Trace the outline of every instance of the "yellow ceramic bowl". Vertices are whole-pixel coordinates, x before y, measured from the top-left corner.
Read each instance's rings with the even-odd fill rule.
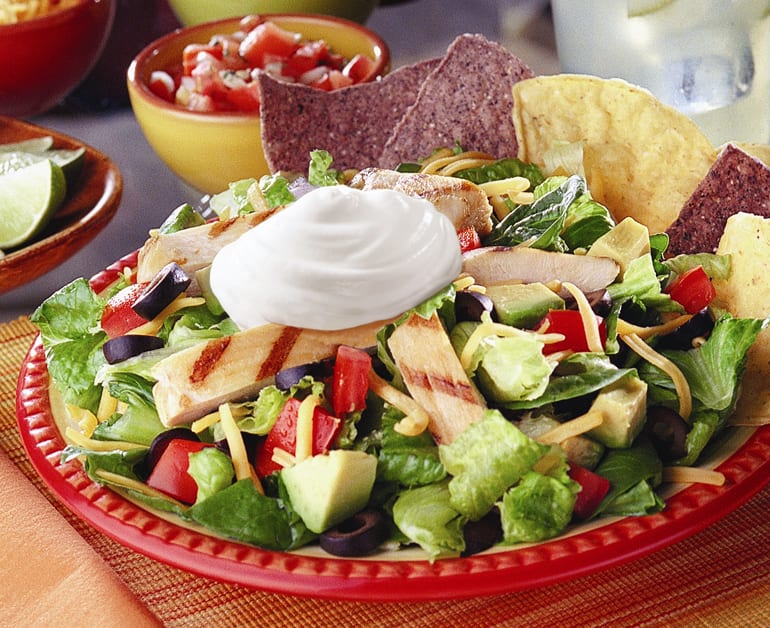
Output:
[[[288,3],[284,0],[169,0],[169,4],[181,23],[187,26],[221,19],[249,14],[263,14],[284,13],[288,8],[297,13],[324,14],[340,17],[362,23],[366,21],[374,9],[379,4],[379,0],[298,0]]]
[[[212,35],[233,32],[238,29],[240,17],[179,29],[153,42],[139,53],[129,66],[127,80],[129,96],[134,113],[149,144],[172,171],[187,183],[203,193],[216,193],[225,189],[230,182],[249,177],[257,178],[269,172],[262,149],[259,115],[223,112],[209,113],[193,112],[174,105],[153,94],[146,84],[153,70],[168,69],[179,63],[185,46],[191,43],[207,43]],[[300,33],[309,40],[324,39],[334,51],[350,58],[361,52],[375,60],[375,68],[365,80],[371,80],[386,73],[390,62],[389,50],[383,40],[372,31],[354,22],[329,16],[284,14],[269,16],[280,27]]]

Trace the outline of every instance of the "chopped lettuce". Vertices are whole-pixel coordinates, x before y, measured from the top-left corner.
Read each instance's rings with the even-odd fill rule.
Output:
[[[331,154],[327,151],[321,150],[313,150],[310,154],[310,161],[308,171],[308,180],[312,185],[323,186],[337,185],[344,180],[342,173],[332,168],[333,158]]]
[[[398,529],[411,541],[421,546],[429,556],[430,560],[452,556],[458,556],[466,548],[462,529],[467,519],[454,508],[451,500],[448,482],[444,481],[416,488],[409,489],[399,494],[393,505],[393,520]]]
[[[577,175],[569,177],[550,177],[536,187],[534,191],[534,203],[512,207],[510,212],[495,226],[490,234],[483,239],[486,246],[513,246],[526,243],[530,247],[564,252],[590,246],[596,239],[611,229],[614,222],[607,208],[592,199],[587,189],[585,179]]]
[[[87,280],[79,278],[62,288],[47,299],[32,313],[30,320],[40,328],[42,341],[45,349],[49,375],[56,383],[66,402],[95,412],[101,395],[101,386],[95,383],[97,370],[106,362],[101,348],[108,336],[100,329],[100,319],[106,302],[93,292]]]
[[[281,500],[263,495],[258,491],[250,479],[245,479],[236,482],[190,508],[188,515],[191,519],[213,531],[224,536],[274,550],[287,550],[294,547],[295,535],[292,531],[289,515]]]
[[[481,354],[477,362],[476,376],[480,386],[486,397],[496,402],[504,402],[535,399],[541,396],[548,385],[550,376],[557,363],[548,360],[543,354],[543,343],[534,335],[521,335],[508,337],[489,336],[483,339],[477,352]]]
[[[230,457],[215,447],[205,447],[199,451],[189,454],[189,460],[188,473],[196,482],[198,488],[196,502],[198,504],[231,485],[234,477],[234,468]]]
[[[394,427],[403,414],[396,410],[390,408],[382,418],[381,440],[378,455],[377,477],[379,481],[395,482],[402,486],[411,487],[428,484],[442,480],[446,475],[446,470],[440,460],[438,449],[429,431],[416,436],[404,436],[395,431]]]
[[[534,188],[544,181],[544,177],[540,168],[534,164],[528,164],[516,158],[505,158],[479,167],[461,170],[453,174],[454,177],[465,179],[477,184],[517,177],[522,177],[530,180],[530,187]]]
[[[554,537],[562,533],[570,522],[578,488],[574,482],[562,480],[532,471],[528,471],[517,485],[507,491],[499,505],[500,509],[504,544],[512,544],[522,542],[535,542]]]
[[[635,515],[651,514],[662,510],[664,503],[653,489],[662,482],[662,462],[649,442],[642,438],[636,441],[633,446],[627,449],[610,449],[594,471],[609,480],[611,484],[610,490],[594,514],[612,514]]]
[[[507,489],[518,482],[550,448],[531,439],[505,418],[496,410],[487,410],[480,421],[470,424],[450,445],[439,445],[440,458],[452,478],[449,484],[452,507],[472,520],[478,520],[488,512]]]

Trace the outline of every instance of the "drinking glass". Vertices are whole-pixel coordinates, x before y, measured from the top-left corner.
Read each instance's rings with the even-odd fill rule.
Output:
[[[678,109],[693,119],[717,147],[728,140],[770,144],[770,9],[766,0],[551,0],[560,67],[563,72],[591,74],[606,78],[621,78],[648,89],[662,101]]]

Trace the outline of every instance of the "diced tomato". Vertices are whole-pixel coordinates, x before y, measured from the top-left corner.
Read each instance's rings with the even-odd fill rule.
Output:
[[[271,56],[283,58],[287,58],[295,51],[299,44],[297,35],[281,28],[272,22],[263,22],[251,30],[240,44],[239,51],[240,55],[251,64],[261,67],[265,64],[265,59]]]
[[[295,50],[291,56],[286,59],[283,68],[283,74],[291,77],[297,79],[303,74],[316,67],[323,64],[329,53],[328,45],[322,40],[305,43]]]
[[[152,72],[148,84],[149,89],[157,96],[169,102],[173,103],[175,99],[175,94],[176,86],[174,80],[168,72],[157,70]]]
[[[246,112],[252,112],[259,111],[260,104],[258,82],[251,82],[239,87],[229,88],[226,93],[226,98],[235,110]]]
[[[373,60],[365,55],[361,54],[357,54],[348,62],[342,70],[342,73],[352,79],[355,84],[361,82],[369,76],[373,70],[375,64]]]
[[[191,75],[193,70],[198,66],[200,62],[208,57],[221,60],[223,56],[223,51],[221,47],[213,44],[205,44],[194,43],[186,45],[182,54],[182,59],[183,71],[185,75]]]
[[[311,83],[311,86],[318,89],[329,91],[352,85],[353,81],[350,77],[343,75],[341,71],[337,70],[329,70],[319,79]]]
[[[110,338],[124,335],[131,330],[147,322],[144,318],[135,312],[132,306],[148,286],[149,282],[130,284],[109,299],[102,314],[101,321],[101,326]]]
[[[212,444],[184,439],[175,439],[170,441],[147,479],[146,484],[186,504],[193,504],[197,497],[197,484],[193,478],[188,472],[190,453],[200,452],[203,448],[213,446]]]
[[[332,381],[332,404],[335,415],[342,417],[348,413],[365,409],[368,389],[368,375],[372,365],[371,356],[365,351],[345,345],[340,345],[337,350]]]
[[[268,435],[257,453],[255,465],[257,473],[260,477],[265,477],[276,471],[282,467],[272,460],[273,453],[276,447],[284,450],[293,455],[296,449],[296,434],[298,414],[301,401],[292,397],[287,401]],[[342,422],[318,405],[314,410],[313,421],[312,455],[321,454],[327,452],[342,427]]]
[[[578,310],[550,310],[541,324],[547,323],[546,333],[557,333],[566,336],[563,341],[548,344],[544,346],[543,353],[548,354],[566,350],[577,352],[587,352],[589,348],[581,315]],[[603,318],[595,315],[597,320],[602,348],[606,343],[606,326]]]
[[[703,267],[699,265],[681,274],[666,288],[665,292],[669,294],[673,300],[681,304],[688,314],[696,314],[710,304],[716,296],[716,292],[712,282]]]
[[[464,253],[481,247],[481,240],[477,231],[472,227],[468,227],[457,232],[458,237],[460,244],[461,252]]]
[[[571,479],[580,484],[581,489],[577,496],[576,502],[572,512],[577,519],[586,520],[592,516],[604,498],[610,490],[611,484],[606,478],[580,465],[574,464],[570,464],[568,473]]]

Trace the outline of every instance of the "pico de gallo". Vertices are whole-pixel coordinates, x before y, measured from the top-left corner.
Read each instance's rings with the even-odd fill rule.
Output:
[[[191,43],[184,48],[181,60],[172,68],[152,71],[147,85],[155,95],[192,111],[212,112],[223,111],[254,112],[259,110],[257,75],[262,71],[282,80],[296,82],[327,91],[356,84],[369,78],[376,62],[362,53],[348,59],[336,52],[323,40],[304,40],[300,33],[289,31],[262,16],[244,16],[236,32],[216,34],[206,43]]]

